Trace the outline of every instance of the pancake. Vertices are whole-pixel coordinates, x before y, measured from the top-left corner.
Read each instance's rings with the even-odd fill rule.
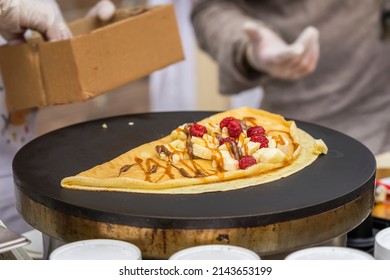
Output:
[[[246,107],[242,107],[213,115],[196,123],[187,123],[173,129],[171,134],[165,137],[134,148],[115,158],[76,175],[64,178],[61,182],[62,187],[70,189],[96,191],[114,191],[148,193],[183,194],[193,194],[220,191],[228,191],[261,184],[277,180],[298,172],[316,160],[320,154],[327,154],[327,145],[320,139],[315,139],[310,135],[297,127],[294,121],[287,121],[282,116],[261,110]]]

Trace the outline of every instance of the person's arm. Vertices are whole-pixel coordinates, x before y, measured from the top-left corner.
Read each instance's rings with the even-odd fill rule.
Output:
[[[386,41],[390,40],[390,0],[384,0],[382,4],[381,19],[381,36],[382,40]]]
[[[243,90],[259,85],[262,76],[260,72],[248,68],[243,64],[243,60],[248,40],[249,41],[242,28],[243,24],[252,19],[246,15],[243,10],[236,1],[220,1],[192,0],[193,6],[191,18],[199,46],[215,60],[217,64],[219,72],[219,89],[221,93],[229,93],[227,94],[237,93]]]
[[[241,2],[225,0],[220,1],[193,0],[192,20],[200,47],[208,53],[216,60],[219,67],[220,92],[225,93],[236,93],[261,84],[262,78],[267,76],[280,79],[295,79],[300,78],[314,71],[319,56],[318,37],[318,32],[314,27],[309,27],[304,30],[294,43],[288,44],[273,30],[267,25],[258,19],[250,18],[248,8]]]

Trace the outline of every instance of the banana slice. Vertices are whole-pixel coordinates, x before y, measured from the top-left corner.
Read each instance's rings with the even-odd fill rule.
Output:
[[[229,151],[224,149],[219,149],[219,153],[215,153],[215,155],[212,162],[212,166],[215,168],[219,167],[219,168],[224,170],[226,171],[230,171],[239,169],[239,163],[237,159],[232,158]]]
[[[176,129],[171,132],[171,136],[173,140],[177,139],[186,140],[187,136],[185,132],[184,131],[185,127],[187,124],[188,123],[184,124],[180,126]]]
[[[213,149],[218,148],[219,144],[219,143],[218,139],[212,136],[205,134],[204,134],[202,138],[198,137],[191,137],[191,142],[192,144],[196,144],[201,146]]]
[[[213,155],[212,150],[208,148],[203,146],[196,143],[193,143],[193,155],[203,159],[206,159],[211,160]]]
[[[206,141],[202,138],[198,137],[193,137],[195,136],[191,137],[191,142],[192,144],[196,144],[201,146],[206,147],[207,145]]]
[[[259,163],[271,163],[273,164],[282,162],[287,159],[286,155],[280,150],[276,148],[261,148],[252,155],[256,160]]]
[[[238,170],[239,168],[239,162],[236,160],[230,157],[225,157],[227,158],[223,158],[223,166],[222,168],[227,171]]]
[[[294,151],[294,146],[293,139],[286,133],[281,132],[277,134],[273,134],[272,132],[268,134],[270,134],[270,138],[272,138],[276,143],[276,148],[280,150],[285,154],[288,159],[291,159],[293,155]]]
[[[227,127],[223,127],[221,131],[221,134],[223,138],[229,137],[229,135]]]
[[[171,151],[179,150],[180,151],[184,151],[186,147],[186,145],[185,141],[178,139],[177,139],[166,145],[165,146]]]
[[[269,141],[268,144],[268,148],[276,148],[277,146],[276,141],[271,137],[267,137],[268,141]]]
[[[220,134],[221,132],[221,130],[219,124],[215,123],[205,123],[204,126],[206,127],[208,134],[212,135],[216,134]]]
[[[260,147],[260,143],[256,142],[249,141],[246,145],[245,143],[241,149],[243,155],[252,155],[257,151],[258,151]]]
[[[217,138],[207,134],[204,134],[202,138],[206,141],[207,144],[207,148],[208,147],[213,149],[218,148],[219,144],[219,140]]]
[[[185,158],[186,146],[186,144],[184,140],[176,139],[168,144],[162,145],[158,147],[157,151],[161,160],[169,160],[175,163]]]

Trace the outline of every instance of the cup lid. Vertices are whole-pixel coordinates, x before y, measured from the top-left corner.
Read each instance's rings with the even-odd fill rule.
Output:
[[[382,246],[388,250],[390,250],[390,228],[386,228],[378,232],[375,237],[376,241],[377,242],[381,244],[381,246]]]
[[[237,246],[229,245],[202,245],[181,250],[172,255],[169,259],[172,260],[260,260],[260,257],[254,252],[248,249]]]
[[[377,259],[381,259],[386,260],[390,259],[390,228],[386,228],[381,230],[377,233],[375,237],[375,241],[374,254]]]
[[[91,239],[89,240],[85,240],[69,243],[60,247],[56,249],[50,254],[49,259],[52,260],[139,260],[142,258],[140,249],[136,246],[130,243],[124,241],[107,239]]]
[[[288,255],[285,259],[288,260],[374,260],[373,256],[365,252],[356,249],[343,247],[327,246],[322,246],[320,247],[314,247],[300,250],[292,253]]]

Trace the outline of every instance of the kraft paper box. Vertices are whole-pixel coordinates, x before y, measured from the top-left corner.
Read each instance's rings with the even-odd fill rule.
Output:
[[[39,36],[33,36],[28,43],[12,46],[4,46],[0,48],[0,60],[1,70],[7,95],[7,105],[10,112],[28,108],[71,103],[84,101],[135,80],[146,76],[152,72],[179,61],[184,58],[173,6],[169,4],[150,8],[121,9],[117,11],[113,20],[109,23],[104,24],[95,18],[83,19],[70,23],[69,26],[75,37],[69,40],[53,42],[46,42]]]

